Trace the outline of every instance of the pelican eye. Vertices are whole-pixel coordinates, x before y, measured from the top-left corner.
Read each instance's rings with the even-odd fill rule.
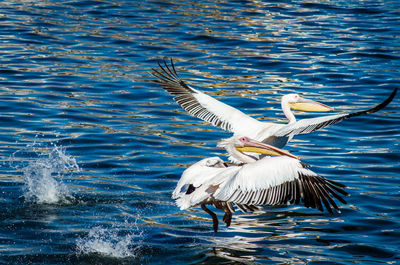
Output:
[[[250,141],[251,140],[247,137],[242,137],[239,139],[242,143],[246,143]]]

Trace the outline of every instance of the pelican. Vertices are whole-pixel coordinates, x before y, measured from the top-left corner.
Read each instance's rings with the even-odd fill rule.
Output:
[[[288,124],[280,124],[260,121],[251,117],[236,109],[207,95],[206,94],[187,85],[177,74],[171,58],[170,67],[164,59],[164,66],[158,63],[160,69],[153,69],[152,74],[158,79],[154,82],[160,83],[162,87],[172,95],[177,103],[190,114],[224,130],[230,131],[239,136],[246,136],[259,141],[281,148],[287,144],[295,135],[302,134],[306,134],[339,122],[348,118],[366,114],[374,113],[383,108],[391,102],[397,91],[396,87],[391,94],[386,100],[372,108],[365,110],[355,112],[330,115],[313,118],[304,119],[297,121],[291,109],[306,111],[329,111],[334,109],[318,102],[307,99],[297,94],[289,94],[282,97],[281,101],[281,105],[283,112],[288,120]]]
[[[176,204],[183,210],[198,205],[212,217],[214,231],[218,232],[218,220],[216,214],[206,207],[207,203],[213,205],[218,209],[222,209],[225,213],[222,220],[230,227],[234,205],[245,212],[258,209],[257,205],[274,205],[297,204],[301,202],[306,207],[316,208],[322,212],[324,208],[332,214],[332,207],[340,213],[339,209],[332,196],[343,203],[347,203],[339,194],[348,196],[347,192],[342,189],[346,186],[336,182],[322,177],[310,170],[306,164],[302,162],[295,156],[283,150],[254,140],[247,137],[232,136],[234,137],[220,141],[219,146],[224,147],[230,155],[243,162],[242,164],[228,166],[220,157],[210,157],[201,160],[186,169],[172,194],[172,199],[176,200]],[[248,152],[268,155],[260,159],[247,154]]]

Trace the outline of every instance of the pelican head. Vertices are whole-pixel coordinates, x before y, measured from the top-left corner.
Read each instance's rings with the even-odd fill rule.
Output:
[[[281,100],[281,106],[283,111],[285,115],[289,121],[289,124],[296,122],[296,119],[294,115],[291,111],[290,109],[303,111],[314,112],[322,112],[334,110],[335,109],[324,104],[308,99],[305,98],[297,94],[288,94],[284,96],[283,96]]]
[[[294,110],[306,111],[315,112],[324,112],[334,110],[334,108],[313,100],[307,99],[297,94],[289,94],[282,97],[282,102],[287,102],[290,108]]]
[[[226,139],[221,140],[218,144],[218,147],[224,147],[227,151],[233,158],[245,163],[249,163],[253,162],[257,160],[256,158],[252,156],[246,153],[250,153],[261,154],[271,156],[288,156],[299,160],[299,157],[293,155],[286,151],[276,147],[266,144],[260,142],[249,138],[250,137],[245,137],[233,136],[233,137]]]

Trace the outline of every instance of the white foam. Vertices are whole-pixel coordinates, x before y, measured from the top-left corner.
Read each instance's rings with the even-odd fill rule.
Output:
[[[111,228],[104,228],[100,226],[95,227],[90,230],[88,236],[77,240],[77,250],[78,254],[82,254],[97,253],[102,255],[107,256],[118,258],[134,257],[135,259],[138,255],[138,253],[141,246],[142,234],[137,231],[134,231],[127,234],[123,232],[123,228],[118,226],[114,224]]]
[[[62,182],[62,178],[72,170],[80,170],[75,159],[65,154],[64,148],[56,146],[49,152],[44,151],[37,153],[38,157],[22,169],[25,184],[24,189],[25,189],[24,196],[27,201],[39,203],[65,203],[71,201],[72,196],[71,192],[66,185]]]

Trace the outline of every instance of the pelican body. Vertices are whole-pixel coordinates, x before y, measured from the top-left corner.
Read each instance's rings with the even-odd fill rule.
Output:
[[[210,157],[201,160],[186,169],[173,192],[172,197],[181,210],[198,205],[212,217],[214,232],[218,231],[218,220],[216,214],[206,207],[208,203],[225,212],[223,220],[228,227],[231,222],[232,214],[235,205],[244,212],[256,210],[258,205],[284,205],[301,203],[306,207],[316,208],[323,212],[324,208],[332,214],[332,208],[339,211],[333,197],[345,204],[347,202],[340,196],[349,194],[342,189],[346,186],[322,177],[310,170],[307,165],[291,154],[272,146],[244,137],[234,136],[228,139],[221,141],[220,146],[225,148],[229,154],[243,163],[229,166],[218,157]],[[268,155],[260,159],[247,154],[250,152]]]
[[[169,92],[177,103],[190,114],[224,130],[230,131],[239,136],[246,136],[259,141],[281,148],[287,144],[295,135],[302,134],[306,134],[339,122],[345,119],[366,114],[373,113],[383,108],[391,102],[397,91],[397,87],[386,100],[372,108],[365,110],[349,113],[342,113],[301,120],[297,121],[291,109],[306,111],[329,111],[334,109],[321,103],[304,98],[297,94],[289,94],[282,97],[281,102],[282,109],[285,115],[288,120],[288,124],[282,124],[259,121],[230,106],[211,97],[200,91],[193,88],[188,85],[179,77],[171,59],[170,67],[165,60],[163,65],[159,64],[159,69],[153,69],[152,74],[158,79],[155,81],[161,84],[162,88]]]

